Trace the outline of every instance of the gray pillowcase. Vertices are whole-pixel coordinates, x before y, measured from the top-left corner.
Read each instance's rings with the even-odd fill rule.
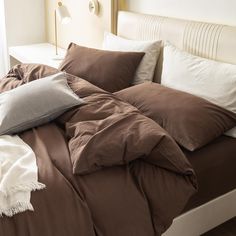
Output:
[[[62,72],[37,80],[31,82],[23,85],[12,90],[0,94],[0,135],[7,134],[13,134],[38,126],[51,121],[63,113],[70,108],[84,103],[70,88],[67,83],[67,76],[65,72]]]

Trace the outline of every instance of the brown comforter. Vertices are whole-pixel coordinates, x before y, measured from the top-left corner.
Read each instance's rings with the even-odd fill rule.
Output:
[[[177,145],[169,135],[153,121],[139,113],[137,109],[122,101],[114,95],[104,91],[77,77],[68,76],[68,82],[75,93],[85,100],[87,104],[67,112],[53,122],[20,134],[21,138],[32,148],[36,155],[39,172],[39,181],[47,185],[46,190],[34,192],[31,199],[35,211],[22,213],[10,218],[4,217],[0,218],[0,236],[126,236],[153,236],[161,235],[170,225],[174,217],[180,213],[188,200],[196,191],[196,182],[195,175],[189,163]],[[0,93],[31,81],[58,72],[54,69],[39,65],[21,65],[13,68],[5,78],[0,81]]]

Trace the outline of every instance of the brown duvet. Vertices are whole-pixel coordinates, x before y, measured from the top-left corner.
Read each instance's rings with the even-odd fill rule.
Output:
[[[84,80],[73,76],[68,76],[68,83],[76,94],[83,98],[86,104],[67,112],[53,122],[33,129],[20,134],[21,138],[32,148],[36,155],[39,172],[39,181],[47,186],[46,190],[34,192],[31,199],[35,212],[27,212],[16,215],[11,218],[4,217],[0,218],[0,235],[7,236],[127,236],[159,236],[171,225],[173,218],[181,212],[189,199],[196,191],[196,182],[195,175],[189,163],[178,146],[168,133],[152,120],[140,114],[138,110],[115,96],[98,88]],[[0,81],[0,92],[5,91],[58,71],[45,66],[35,65],[21,65],[12,69],[7,76]]]

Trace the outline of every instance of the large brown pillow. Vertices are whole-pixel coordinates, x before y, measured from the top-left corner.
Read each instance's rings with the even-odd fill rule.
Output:
[[[155,83],[145,83],[121,91],[116,93],[118,97],[128,102],[136,107],[145,115],[154,120],[169,132],[169,133],[177,142],[188,150],[193,151],[205,145],[236,125],[236,116],[235,114],[196,96],[183,92],[165,87]]]
[[[89,48],[79,46],[73,43],[71,43],[68,48],[67,54],[65,58],[59,68],[59,69],[76,76],[80,77],[101,88],[107,91],[112,92],[118,91],[125,88],[129,87],[133,80],[137,68],[145,53],[131,52],[119,52],[107,51]]]

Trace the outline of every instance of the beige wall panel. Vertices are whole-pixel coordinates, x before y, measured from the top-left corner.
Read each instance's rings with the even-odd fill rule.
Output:
[[[100,11],[99,15],[93,15],[89,12],[88,7],[88,0],[62,0],[63,4],[66,5],[70,13],[72,20],[67,25],[63,25],[58,22],[58,43],[61,48],[66,48],[70,42],[74,42],[81,45],[98,48],[101,48],[102,44],[103,37],[104,31],[113,31],[113,10],[116,5],[116,0],[99,0],[100,6]],[[45,0],[46,10],[47,39],[50,43],[54,43],[54,10],[56,6],[56,1],[52,0]]]
[[[41,43],[46,41],[45,24],[45,4],[44,0],[5,0],[5,8],[6,26],[7,42],[8,46],[27,45],[25,44]]]
[[[123,10],[128,10],[137,12],[142,13],[173,17],[184,19],[194,20],[199,21],[216,23],[220,24],[224,24],[236,26],[236,16],[235,12],[236,6],[236,0],[119,0],[123,2],[123,7],[122,5]]]

